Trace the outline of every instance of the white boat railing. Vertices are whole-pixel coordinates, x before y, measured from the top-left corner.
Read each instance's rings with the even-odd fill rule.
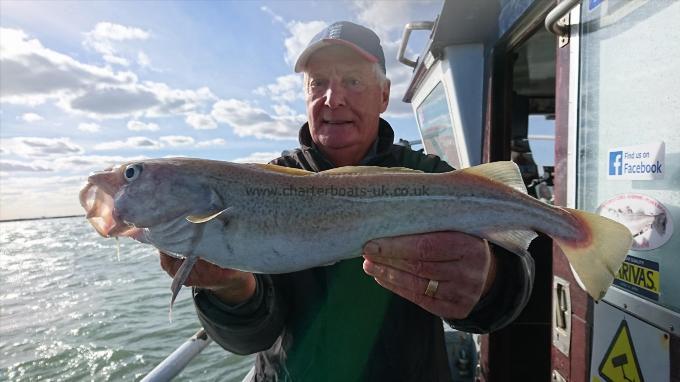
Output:
[[[195,357],[212,341],[203,328],[193,336],[180,346],[140,381],[145,382],[162,382],[169,381],[181,372],[191,361]]]

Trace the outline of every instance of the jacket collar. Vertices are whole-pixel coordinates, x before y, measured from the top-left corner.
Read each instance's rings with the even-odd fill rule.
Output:
[[[368,152],[366,157],[361,162],[361,164],[368,164],[374,161],[375,158],[379,158],[390,152],[394,139],[394,132],[390,124],[380,117],[379,122],[379,126],[378,135],[372,149]],[[300,128],[299,135],[299,142],[302,149],[306,151],[311,151],[327,160],[313,141],[310,134],[308,121]]]

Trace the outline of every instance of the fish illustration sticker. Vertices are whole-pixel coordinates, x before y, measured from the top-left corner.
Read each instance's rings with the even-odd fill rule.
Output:
[[[658,248],[665,244],[673,234],[673,221],[667,209],[658,200],[642,194],[629,193],[616,196],[604,202],[598,207],[596,212],[601,215],[616,221],[626,226],[630,231],[633,236],[633,243],[631,249],[638,251],[646,251]]]

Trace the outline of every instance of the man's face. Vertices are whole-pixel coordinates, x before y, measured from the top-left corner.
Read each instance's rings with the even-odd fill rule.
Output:
[[[311,136],[314,142],[325,151],[340,152],[358,152],[365,153],[373,142],[377,135],[380,114],[386,110],[389,98],[389,83],[381,86],[374,70],[374,65],[349,48],[340,46],[331,46],[319,50],[310,57],[306,65],[306,104]]]

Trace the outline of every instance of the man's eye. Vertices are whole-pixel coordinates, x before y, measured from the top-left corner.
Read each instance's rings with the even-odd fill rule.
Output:
[[[316,87],[323,86],[325,82],[324,80],[311,80],[310,83],[310,87]]]
[[[348,79],[346,82],[348,85],[356,87],[362,84],[361,80],[352,78],[353,79]]]

